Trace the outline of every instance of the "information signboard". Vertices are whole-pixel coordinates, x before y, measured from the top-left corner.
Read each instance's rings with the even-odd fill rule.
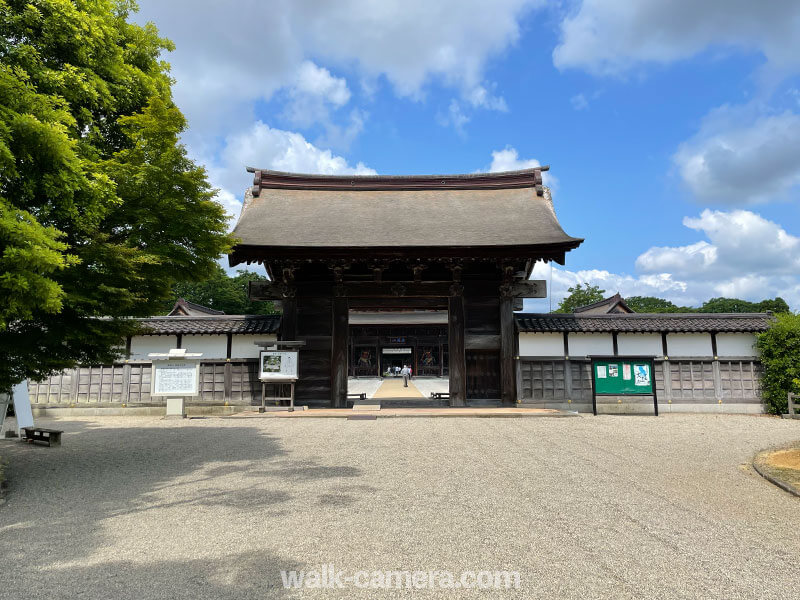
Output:
[[[652,361],[647,359],[632,359],[616,358],[614,359],[597,359],[593,361],[593,376],[595,384],[595,392],[599,394],[620,395],[649,395],[653,394]]]
[[[289,381],[298,379],[298,352],[294,351],[268,351],[260,351],[260,372],[259,376],[261,380],[270,380]]]
[[[169,361],[153,361],[153,383],[151,396],[198,396],[199,362],[194,362],[171,360]]]
[[[658,417],[658,402],[654,378],[654,358],[645,356],[633,357],[591,357],[592,379],[592,394],[593,412],[597,416],[597,396],[653,396],[654,415]],[[618,403],[622,403],[622,399],[618,399]]]

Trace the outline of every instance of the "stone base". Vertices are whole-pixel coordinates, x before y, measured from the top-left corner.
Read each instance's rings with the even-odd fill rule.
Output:
[[[379,401],[375,400],[360,400],[354,402],[353,407],[353,411],[378,411],[381,409],[381,405]]]
[[[100,406],[82,405],[64,406],[32,407],[33,418],[58,418],[104,416],[152,416],[165,417],[165,406],[138,406],[106,405]],[[248,405],[186,405],[185,412],[188,417],[199,416],[220,416],[231,415],[239,412],[255,410],[256,407]]]
[[[185,402],[184,398],[167,398],[166,403],[166,419],[179,419],[186,418],[185,406]]]

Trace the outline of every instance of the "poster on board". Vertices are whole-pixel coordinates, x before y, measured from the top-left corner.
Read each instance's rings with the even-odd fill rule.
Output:
[[[623,369],[623,379],[626,380],[631,380],[632,376],[631,371],[631,365],[627,363],[626,363],[622,365]]]
[[[259,378],[262,380],[296,380],[298,377],[298,353],[291,351],[261,351],[259,360],[260,370]]]
[[[634,372],[634,384],[637,386],[646,387],[650,386],[650,366],[643,364],[636,364],[633,366]]]

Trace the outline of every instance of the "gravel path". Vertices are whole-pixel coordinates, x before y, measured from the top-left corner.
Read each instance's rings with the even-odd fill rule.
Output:
[[[329,562],[350,573],[360,570],[518,570],[522,588],[499,592],[420,590],[424,597],[607,598],[798,598],[800,575],[800,503],[744,466],[757,450],[800,438],[800,422],[761,417],[671,414],[660,418],[603,416],[566,419],[379,419],[373,422],[332,419],[195,419],[175,422],[149,418],[93,418],[41,423],[66,430],[61,448],[30,447],[16,442],[0,442],[0,453],[8,459],[9,495],[0,512],[0,596],[6,598],[220,599],[303,597],[375,598],[409,596],[412,590],[284,590],[279,569],[310,569]]]

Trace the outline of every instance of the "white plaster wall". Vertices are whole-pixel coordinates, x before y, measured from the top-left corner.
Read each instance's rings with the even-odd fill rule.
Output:
[[[225,359],[227,355],[227,335],[183,335],[182,340],[182,348],[184,348],[189,352],[196,352],[203,353],[199,360],[208,359]]]
[[[148,335],[146,336],[133,336],[131,340],[131,360],[148,360],[148,353],[165,353],[172,349],[177,347],[177,336],[173,335]]]
[[[626,355],[663,356],[662,350],[662,342],[660,334],[626,334],[620,333],[618,336],[618,353],[623,356]]]
[[[717,346],[718,356],[735,356],[740,357],[753,356],[757,356],[757,351],[754,345],[756,341],[756,335],[749,333],[720,333],[716,335],[717,341]]]
[[[697,357],[704,356],[713,357],[712,353],[711,338],[710,334],[706,333],[680,334],[667,334],[668,357]]]
[[[245,334],[238,335],[234,333],[232,341],[231,359],[252,358],[259,358],[260,347],[256,346],[253,342],[260,341],[276,341],[278,337],[274,334],[263,334],[259,335]]]
[[[519,335],[519,356],[564,356],[563,334],[559,333],[535,333],[521,332]]]
[[[569,355],[575,358],[590,355],[613,355],[613,342],[611,333],[569,333]]]

